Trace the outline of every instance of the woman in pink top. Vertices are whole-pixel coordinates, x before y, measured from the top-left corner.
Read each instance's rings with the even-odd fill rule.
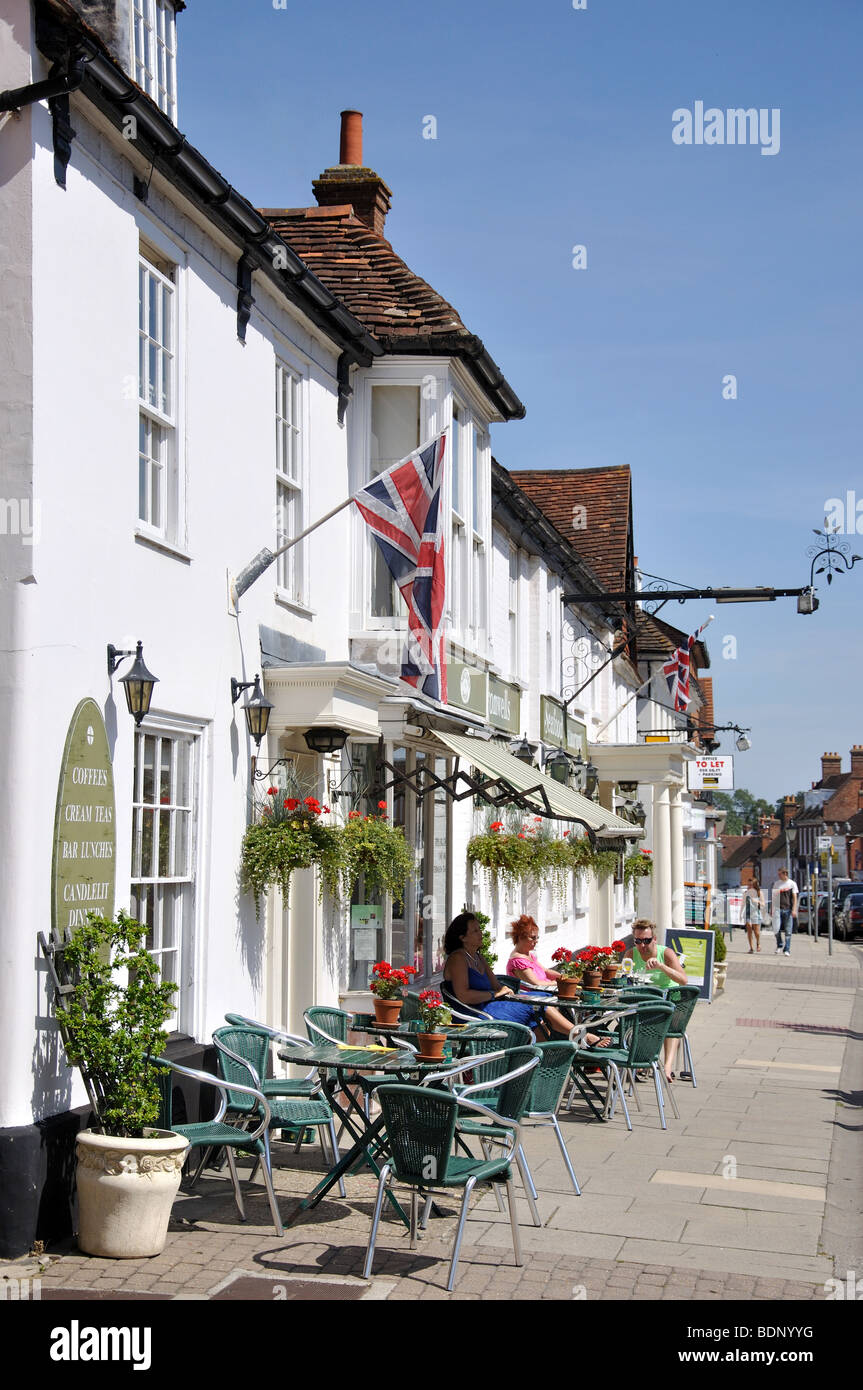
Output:
[[[511,935],[514,942],[514,949],[507,963],[507,974],[527,983],[541,987],[547,988],[561,977],[558,972],[547,970],[540,964],[533,949],[539,940],[539,928],[532,917],[526,914],[511,923]]]
[[[558,980],[563,978],[558,972],[547,969],[541,965],[533,949],[539,939],[539,928],[531,916],[525,914],[511,923],[511,935],[514,942],[514,949],[507,962],[507,974],[530,985],[548,990]],[[566,1036],[573,1025],[557,1009],[545,1008],[545,1020],[558,1032]],[[588,1033],[585,1039],[588,1045],[599,1043],[600,1039],[595,1035]],[[603,1040],[601,1045],[608,1045],[607,1040]]]

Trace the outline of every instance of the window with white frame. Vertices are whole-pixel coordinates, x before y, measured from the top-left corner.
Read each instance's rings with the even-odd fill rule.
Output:
[[[302,425],[302,380],[296,373],[278,361],[275,368],[276,479],[276,549],[300,533],[305,527],[304,502],[304,467]],[[301,541],[277,558],[277,583],[280,590],[295,603],[307,603],[305,543]]]
[[[144,529],[166,540],[179,541],[179,508],[177,454],[177,339],[176,270],[143,246],[139,258],[139,487],[138,520]]]
[[[174,1012],[168,1026],[176,1031],[189,1010],[181,988],[190,973],[186,963],[190,958],[194,916],[196,841],[196,793],[199,735],[191,732],[159,732],[140,730],[135,734],[131,870],[131,915],[147,928],[146,947],[160,966],[162,979],[180,985],[174,1000]]]
[[[473,645],[476,652],[485,653],[488,644],[487,623],[487,599],[488,573],[486,537],[486,511],[487,437],[475,422],[472,429],[471,479],[472,564],[471,583],[471,624]]]
[[[371,478],[385,471],[415,451],[420,444],[421,402],[419,385],[372,385],[371,408]],[[372,549],[371,588],[371,618],[376,619],[389,619],[406,617],[406,611],[404,603],[376,542],[371,540]]]
[[[470,580],[468,560],[466,515],[468,510],[464,493],[464,452],[466,428],[466,412],[458,403],[454,403],[452,414],[451,485],[451,536],[449,609],[452,629],[460,633],[466,627]]]
[[[172,0],[134,0],[133,39],[134,79],[176,126],[177,121],[176,26],[176,12]]]
[[[520,576],[519,550],[511,544],[509,550],[508,618],[509,638],[509,668],[511,676],[518,677],[520,670]]]

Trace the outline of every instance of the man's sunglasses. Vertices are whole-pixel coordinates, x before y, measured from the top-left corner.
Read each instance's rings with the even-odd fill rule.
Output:
[[[653,940],[652,935],[639,938],[633,937],[634,944],[643,944],[648,943]]]

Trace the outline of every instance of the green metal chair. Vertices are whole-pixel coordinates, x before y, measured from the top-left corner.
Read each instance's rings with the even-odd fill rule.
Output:
[[[471,1193],[478,1182],[505,1183],[516,1266],[523,1264],[516,1214],[510,1161],[520,1136],[517,1123],[506,1120],[482,1106],[448,1092],[424,1087],[384,1084],[377,1089],[391,1154],[381,1170],[363,1276],[370,1279],[384,1196],[392,1179],[411,1187],[410,1236],[412,1249],[416,1249],[419,1193],[432,1194],[443,1189],[461,1189],[463,1195],[450,1266],[447,1289],[453,1289]],[[468,1115],[480,1115],[492,1121],[496,1130],[507,1133],[508,1149],[498,1157],[481,1159],[452,1154],[457,1124],[466,1124]]]
[[[407,990],[404,994],[404,1001],[401,1013],[401,1021],[404,1023],[411,1022],[420,1018],[419,997],[419,992]]]
[[[520,1123],[527,1110],[531,1092],[532,1074],[541,1060],[540,1047],[531,1041],[531,1045],[509,1047],[498,1060],[476,1068],[472,1085],[456,1085],[456,1094],[463,1098],[472,1097],[507,1125]],[[479,1138],[487,1157],[491,1143],[507,1139],[507,1130],[481,1123],[475,1120],[467,1120],[457,1124],[457,1137],[473,1136]],[[519,1136],[515,1149],[516,1160],[525,1190],[534,1226],[541,1226],[541,1221],[536,1204],[537,1192]]]
[[[259,1059],[260,1066],[250,1052],[249,1056],[261,1079],[261,1089],[266,1096],[279,1097],[306,1098],[317,1095],[320,1090],[320,1081],[316,1070],[312,1068],[305,1078],[295,1079],[280,1077],[267,1078],[270,1046],[274,1043],[285,1042],[292,1044],[304,1043],[305,1039],[238,1014],[229,1013],[224,1016],[228,1024],[257,1034],[262,1038],[263,1046]]]
[[[179,1125],[172,1123],[172,1096],[169,1075],[160,1077],[162,1100],[159,1127],[170,1129],[188,1139],[192,1148],[201,1147],[204,1152],[201,1163],[211,1148],[225,1148],[236,1205],[241,1221],[247,1220],[233,1150],[237,1149],[255,1156],[256,1161],[249,1177],[250,1185],[257,1170],[258,1162],[262,1163],[265,1188],[276,1235],[282,1237],[284,1231],[273,1187],[271,1162],[267,1132],[271,1119],[270,1104],[258,1087],[235,1082],[231,1085],[210,1073],[182,1066],[164,1057],[153,1058],[158,1065],[220,1091],[220,1106],[212,1120]],[[231,1097],[253,1109],[259,1122],[256,1128],[247,1130],[224,1121]]]
[[[573,1043],[561,1040],[534,1044],[541,1054],[539,1064],[531,1078],[531,1086],[526,1108],[520,1119],[521,1126],[550,1126],[554,1129],[567,1171],[577,1195],[582,1194],[568,1154],[556,1114],[567,1081],[570,1075],[573,1059],[577,1049]]]
[[[573,1073],[577,1076],[585,1067],[598,1067],[604,1072],[608,1072],[608,1092],[606,1100],[606,1112],[609,1118],[613,1117],[617,1098],[620,1098],[628,1130],[633,1130],[625,1098],[621,1073],[629,1073],[630,1083],[637,1069],[651,1070],[653,1074],[657,1102],[662,1128],[666,1129],[664,1098],[659,1071],[658,1061],[675,1006],[665,1002],[646,1001],[635,1005],[632,1013],[623,1016],[621,1020],[621,1046],[617,1048],[595,1049],[577,1049],[572,1064]],[[675,1117],[680,1118],[673,1091],[670,1087],[669,1094]],[[636,1088],[635,1092],[636,1106],[640,1111],[640,1102]],[[574,1092],[570,1099],[570,1110],[574,1099]]]
[[[346,1043],[353,1016],[345,1011],[329,1006],[312,1006],[304,1011],[304,1020],[309,1041],[313,1043],[324,1041],[339,1043]],[[368,1119],[371,1092],[384,1081],[388,1079],[386,1073],[357,1073],[352,1080],[363,1092],[363,1106]],[[403,1044],[407,1050],[418,1051],[409,1043]]]
[[[248,1097],[249,1085],[261,1095],[260,1078],[255,1066],[255,1046],[261,1039],[247,1028],[229,1026],[215,1031],[213,1037],[223,1078],[228,1084],[227,1100],[228,1110],[236,1113],[249,1123],[258,1117],[259,1109]],[[269,1130],[277,1129],[297,1135],[295,1150],[299,1148],[305,1129],[318,1129],[323,1151],[325,1130],[328,1136],[333,1167],[340,1159],[333,1112],[324,1094],[305,1097],[266,1097],[269,1114],[263,1137],[269,1161]],[[340,1195],[346,1197],[345,1184],[341,1180],[339,1186]]]
[[[691,1080],[693,1088],[697,1087],[693,1058],[687,1030],[691,1018],[700,996],[700,990],[695,986],[675,986],[667,991],[667,1000],[674,1005],[674,1011],[666,1038],[682,1040],[684,1067],[678,1074],[682,1078],[686,1077]]]

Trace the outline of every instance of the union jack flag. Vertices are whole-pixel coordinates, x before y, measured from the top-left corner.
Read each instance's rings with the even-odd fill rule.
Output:
[[[686,710],[691,700],[690,685],[691,651],[696,640],[709,624],[705,623],[694,633],[689,636],[686,647],[679,646],[662,668],[675,711],[682,712]]]
[[[408,614],[407,646],[401,670],[401,679],[441,703],[447,703],[447,674],[444,653],[445,575],[441,499],[446,439],[446,432],[372,480],[353,499],[370,527],[382,555],[404,599]]]

